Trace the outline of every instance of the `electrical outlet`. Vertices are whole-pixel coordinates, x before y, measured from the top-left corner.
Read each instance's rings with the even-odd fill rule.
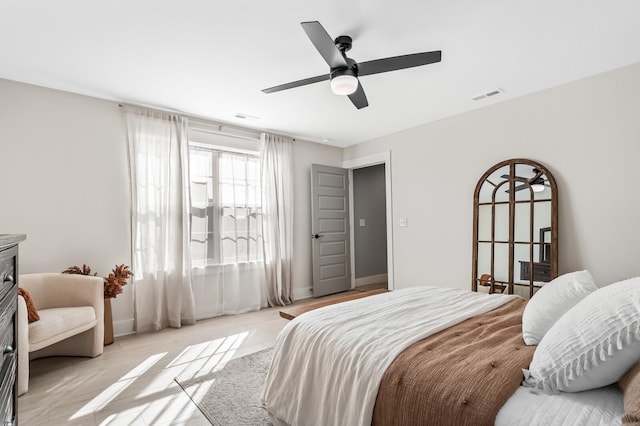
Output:
[[[408,227],[408,219],[406,218],[400,218],[399,222],[399,226],[402,227]]]
[[[359,219],[359,225],[360,227],[364,227],[365,225],[365,220],[366,219],[363,218]]]

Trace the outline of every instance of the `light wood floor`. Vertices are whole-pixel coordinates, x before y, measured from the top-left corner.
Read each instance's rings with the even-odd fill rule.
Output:
[[[105,347],[103,355],[93,359],[65,357],[46,358],[32,361],[29,391],[18,399],[20,425],[195,425],[210,425],[206,419],[173,379],[187,369],[200,368],[213,369],[219,363],[273,346],[276,336],[288,321],[278,315],[279,308],[270,308],[259,311],[233,316],[226,316],[200,321],[195,326],[186,326],[180,329],[166,329],[156,333],[147,333],[116,338],[114,344]],[[300,300],[296,304],[312,303],[326,298]],[[366,286],[367,291],[382,286]],[[350,292],[325,297],[341,297]]]

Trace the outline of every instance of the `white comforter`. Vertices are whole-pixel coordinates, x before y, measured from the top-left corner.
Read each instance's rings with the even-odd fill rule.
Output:
[[[293,426],[314,425],[370,425],[376,397],[383,374],[400,352],[415,342],[472,317],[492,310],[512,300],[515,296],[496,294],[489,295],[456,289],[418,287],[395,291],[329,306],[308,312],[287,324],[276,340],[274,357],[268,373],[262,399],[270,414]]]

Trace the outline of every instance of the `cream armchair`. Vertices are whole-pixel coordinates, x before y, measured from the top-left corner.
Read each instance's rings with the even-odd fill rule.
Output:
[[[28,324],[26,303],[22,297],[18,297],[18,396],[28,391],[29,372],[29,360],[51,356],[74,356],[95,357],[103,353],[104,331],[104,280],[99,277],[80,275],[52,273],[20,275],[18,285],[30,294],[38,311],[40,320]]]

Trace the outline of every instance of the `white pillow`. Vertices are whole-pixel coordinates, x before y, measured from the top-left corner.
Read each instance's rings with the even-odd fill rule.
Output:
[[[559,318],[586,296],[597,289],[594,279],[587,270],[570,273],[560,276],[546,284],[537,291],[525,307],[522,318],[523,339],[526,345],[537,345],[545,334],[555,323]]]
[[[640,277],[620,282],[601,288],[587,296],[558,320],[543,338],[535,351],[529,370],[523,370],[526,379],[523,385],[540,388],[553,394],[558,391],[577,392],[604,386],[614,383],[640,359]]]

